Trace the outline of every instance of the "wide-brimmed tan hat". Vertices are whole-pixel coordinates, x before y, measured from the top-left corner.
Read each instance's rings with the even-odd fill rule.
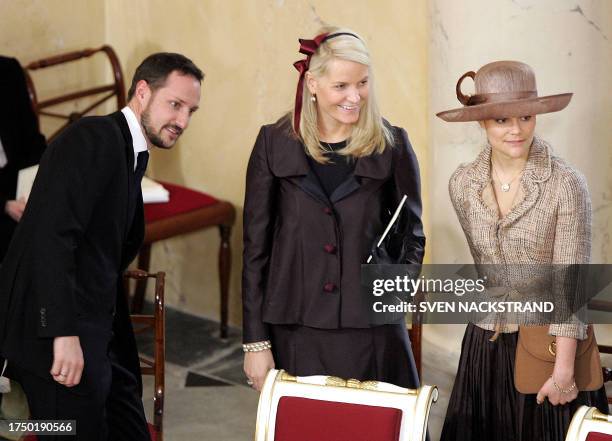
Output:
[[[497,61],[485,65],[476,72],[470,71],[460,77],[456,86],[457,98],[465,107],[440,112],[435,115],[446,121],[451,122],[479,121],[489,119],[526,116],[554,112],[561,110],[567,106],[572,97],[572,93],[568,93],[539,97],[537,92],[535,75],[530,66],[524,63],[515,61]],[[461,83],[466,77],[470,77],[474,80],[476,93],[472,96],[462,94],[461,89]]]

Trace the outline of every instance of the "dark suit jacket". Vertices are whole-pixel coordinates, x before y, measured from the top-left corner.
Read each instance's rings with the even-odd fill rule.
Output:
[[[85,358],[85,374],[81,386],[86,388],[98,372],[90,370],[108,358],[107,351],[114,328],[118,358],[139,378],[138,361],[125,298],[118,288],[122,272],[136,254],[144,236],[142,200],[134,177],[132,140],[126,120],[120,111],[109,116],[84,118],[74,123],[48,147],[43,157],[27,206],[0,271],[0,353],[12,363],[47,378],[53,357],[53,337],[79,335]]]
[[[8,161],[6,166],[0,169],[0,262],[5,253],[16,225],[14,221],[4,212],[4,207],[7,200],[15,199],[18,170],[38,163],[46,145],[44,136],[39,133],[38,122],[31,105],[26,86],[25,76],[19,62],[15,59],[0,56],[0,94],[3,100],[0,110],[0,139]]]
[[[403,233],[409,252],[403,256],[405,263],[422,263],[425,241],[421,219],[420,179],[417,160],[405,131],[401,128],[391,127],[396,142],[382,153],[357,159],[354,171],[328,198],[308,164],[304,146],[293,134],[288,118],[283,118],[273,125],[262,126],[248,164],[244,212],[243,303],[244,342],[251,342],[269,339],[267,324],[298,324],[322,329],[370,327],[369,302],[360,292],[360,265],[366,261],[375,238],[380,236],[404,194],[409,196],[404,208],[405,229]]]

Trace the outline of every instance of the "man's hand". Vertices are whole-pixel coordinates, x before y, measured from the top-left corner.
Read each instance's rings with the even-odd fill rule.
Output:
[[[21,218],[26,205],[26,200],[22,198],[18,200],[8,200],[5,204],[4,210],[6,214],[12,218],[15,222],[19,222]]]
[[[270,348],[265,350],[256,352],[249,352],[245,353],[244,366],[244,371],[248,379],[253,382],[252,387],[257,390],[261,391],[266,376],[269,370],[274,368],[275,366],[274,360]]]
[[[67,387],[72,387],[79,384],[81,378],[84,365],[84,360],[79,338],[78,336],[64,336],[62,337],[55,337],[53,345],[54,357],[53,365],[50,372],[55,381]]]

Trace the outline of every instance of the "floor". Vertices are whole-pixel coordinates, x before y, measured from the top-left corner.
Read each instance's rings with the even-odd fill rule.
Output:
[[[167,353],[165,417],[165,440],[197,441],[204,440],[229,441],[249,440],[253,438],[258,399],[258,394],[246,385],[242,367],[243,356],[239,330],[232,329],[227,340],[219,340],[217,323],[170,310],[167,315],[167,339],[169,343]],[[438,385],[440,397],[430,413],[429,430],[432,441],[439,438],[458,358],[460,340],[465,326],[454,326],[452,335],[448,335],[448,327],[439,327],[428,325],[425,332],[423,370],[425,383]],[[146,410],[151,415],[153,387],[152,378],[145,378],[145,402],[151,403]],[[143,341],[140,345],[147,353],[150,349]]]
[[[199,441],[203,440],[230,441],[253,440],[258,394],[246,385],[242,369],[242,355],[240,331],[232,328],[228,339],[222,340],[218,338],[218,323],[193,316],[167,308],[167,353],[164,425],[165,441]],[[438,385],[440,398],[433,406],[430,414],[429,431],[432,440],[438,440],[457,365],[464,325],[425,325],[423,336],[423,370],[425,383]],[[0,412],[0,418],[19,418],[27,414],[27,408],[17,387],[11,394],[5,395]],[[153,379],[148,375],[144,380],[144,400],[149,420],[152,414]],[[139,346],[144,353],[151,353],[152,347],[151,340],[139,336]],[[598,335],[612,335],[612,329],[598,329]],[[612,355],[603,358],[605,365],[612,365]],[[0,430],[0,440],[7,439],[2,437],[8,435]],[[599,343],[611,344],[608,338]]]
[[[219,441],[251,440],[253,437],[258,400],[258,393],[247,386],[242,371],[242,360],[243,356],[240,331],[230,328],[229,338],[225,340],[219,339],[218,323],[192,316],[169,309],[167,315],[166,385],[164,423],[164,440],[169,441],[177,440],[186,441],[214,440]],[[144,377],[144,397],[146,409],[149,418],[152,413],[153,377]],[[144,348],[144,352],[150,352],[150,345],[139,342],[140,347]]]
[[[164,406],[164,437],[166,441],[199,441],[204,440],[227,441],[249,440],[253,439],[258,399],[258,394],[246,385],[242,369],[242,354],[240,332],[231,328],[228,340],[218,339],[218,324],[174,310],[167,309],[167,321],[166,384]],[[462,333],[462,326],[451,337],[446,330],[439,336],[433,324],[425,331],[423,370],[425,383],[438,385],[441,397],[431,410],[429,428],[432,441],[438,439],[453,378],[459,347],[455,344],[448,348],[449,338],[456,340]],[[144,400],[148,418],[152,415],[153,379],[147,375],[144,379]],[[14,396],[5,400],[3,411],[14,416],[23,410],[23,404]],[[150,340],[139,336],[139,345],[144,353],[150,353],[152,348]]]

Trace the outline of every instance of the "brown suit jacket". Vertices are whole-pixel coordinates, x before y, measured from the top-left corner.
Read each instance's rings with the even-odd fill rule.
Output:
[[[328,198],[308,164],[304,146],[293,134],[289,121],[286,116],[274,124],[263,126],[259,133],[248,164],[244,214],[243,301],[244,342],[264,341],[269,337],[266,324],[296,324],[325,329],[370,327],[369,302],[360,292],[360,265],[365,263],[375,238],[381,234],[403,195],[408,195],[403,214],[406,226],[403,234],[410,250],[402,263],[422,263],[425,241],[421,219],[420,179],[417,160],[404,129],[391,127],[396,142],[382,153],[356,159],[354,172]]]
[[[498,271],[494,276],[500,283],[514,289],[509,294],[509,299],[520,299],[529,289],[515,287],[524,285],[529,280],[536,280],[541,276],[543,269],[554,265],[558,274],[547,283],[556,301],[559,316],[564,317],[563,322],[551,325],[550,334],[581,339],[586,338],[586,326],[574,317],[569,317],[573,311],[563,311],[567,288],[560,279],[558,271],[561,265],[589,263],[591,247],[591,205],[585,178],[575,169],[560,158],[553,155],[549,144],[535,136],[523,175],[520,181],[522,197],[505,217],[500,218],[491,186],[491,147],[487,146],[472,163],[461,165],[450,178],[449,187],[451,199],[476,264],[493,264]],[[506,325],[502,332],[512,332],[517,330],[517,325]],[[494,323],[478,324],[485,329],[494,329]]]

